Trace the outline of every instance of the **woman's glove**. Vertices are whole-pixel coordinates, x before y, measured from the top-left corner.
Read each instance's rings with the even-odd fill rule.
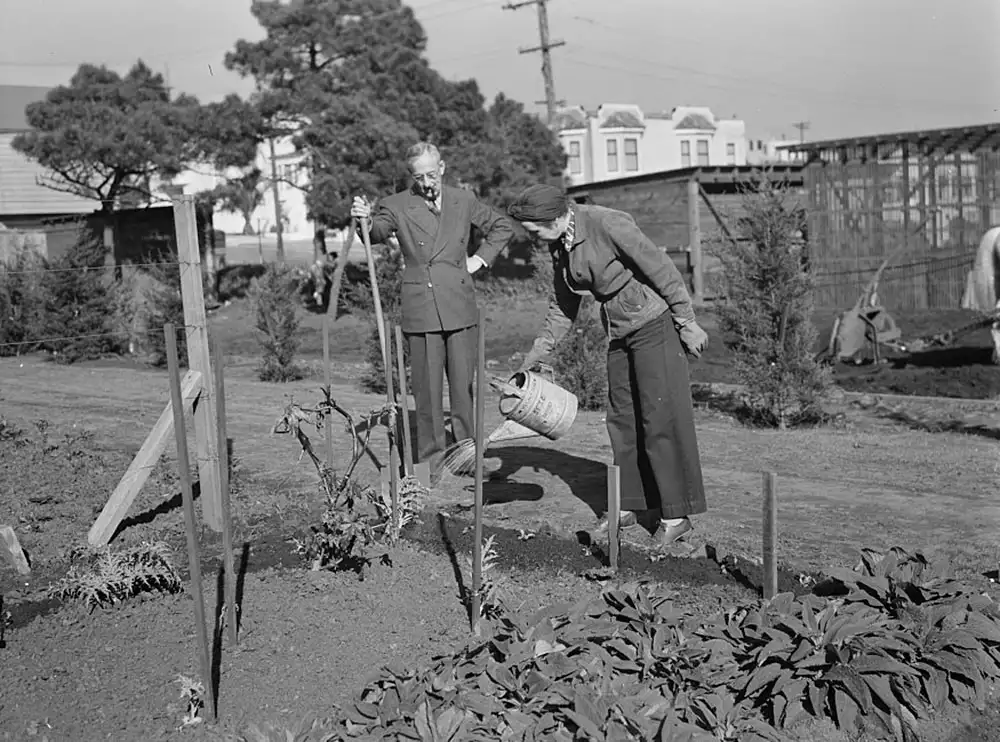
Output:
[[[708,342],[708,335],[695,321],[691,321],[681,326],[678,330],[681,342],[686,352],[694,358],[699,358],[707,346]]]

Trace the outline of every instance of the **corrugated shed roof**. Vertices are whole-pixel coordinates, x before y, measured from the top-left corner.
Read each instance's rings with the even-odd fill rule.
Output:
[[[0,85],[0,132],[17,132],[24,131],[30,128],[25,117],[25,108],[30,104],[44,99],[50,88],[33,86]]]

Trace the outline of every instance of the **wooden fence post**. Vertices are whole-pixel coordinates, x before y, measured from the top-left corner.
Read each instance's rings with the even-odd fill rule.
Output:
[[[687,183],[688,228],[690,257],[692,264],[692,284],[693,292],[692,301],[697,305],[704,303],[703,267],[699,202],[699,183],[696,176],[691,176]]]
[[[202,389],[194,408],[194,422],[202,515],[205,524],[217,532],[222,531],[221,492],[219,478],[216,422],[207,321],[204,299],[204,287],[200,256],[194,196],[186,195],[174,203],[174,214],[189,369],[201,373]]]

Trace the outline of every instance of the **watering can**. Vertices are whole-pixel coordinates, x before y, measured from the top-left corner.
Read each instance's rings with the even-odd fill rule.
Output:
[[[553,440],[563,437],[573,425],[578,409],[578,398],[573,394],[556,383],[550,368],[550,379],[546,379],[539,373],[528,371],[518,372],[505,381],[495,377],[490,380],[490,385],[500,394],[499,409],[505,420],[488,438],[488,443],[540,436]]]

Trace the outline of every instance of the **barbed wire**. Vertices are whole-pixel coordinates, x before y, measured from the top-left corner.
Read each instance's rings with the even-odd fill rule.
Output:
[[[195,265],[189,262],[162,261],[162,262],[127,263],[99,266],[83,266],[64,268],[41,268],[17,270],[8,270],[0,262],[0,274],[11,275],[23,275],[41,273],[53,273],[76,272],[107,270],[119,270],[127,268],[162,267],[181,267]]]
[[[142,337],[163,336],[163,328],[158,329],[138,330],[123,330],[94,333],[48,337],[18,341],[0,342],[0,348],[8,348],[28,346],[34,346],[88,339],[120,337],[131,339]],[[195,325],[175,324],[175,333],[179,334],[191,330],[197,330],[201,328]]]

